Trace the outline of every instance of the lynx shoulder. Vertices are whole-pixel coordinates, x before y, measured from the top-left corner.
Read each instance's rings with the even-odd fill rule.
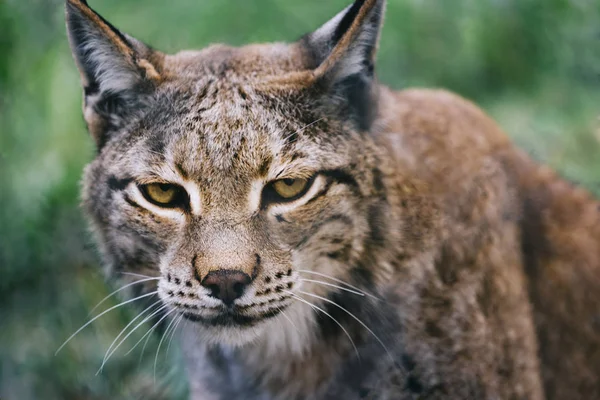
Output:
[[[109,274],[125,271],[157,277],[144,291],[156,290],[161,300],[154,315],[167,321],[180,316],[189,320],[181,335],[193,399],[600,399],[600,203],[514,147],[502,130],[474,104],[445,91],[415,89],[395,92],[376,82],[375,57],[385,5],[383,0],[358,0],[316,30],[293,43],[259,44],[236,48],[220,45],[168,56],[117,30],[90,8],[84,0],[66,0],[68,36],[84,87],[84,116],[99,153],[84,171],[83,203]]]

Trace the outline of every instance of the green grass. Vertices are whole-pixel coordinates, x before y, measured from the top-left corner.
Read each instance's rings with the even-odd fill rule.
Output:
[[[85,330],[55,357],[55,349],[85,321],[91,308],[111,290],[104,280],[78,204],[78,183],[82,168],[93,156],[94,150],[82,120],[79,77],[70,55],[64,29],[62,0],[0,0],[0,266],[0,399],[185,399],[186,389],[176,347],[166,356],[161,352],[155,383],[152,366],[158,338],[153,337],[140,364],[138,351],[125,355],[126,350],[117,352],[101,374],[95,375],[107,347],[135,313],[127,307],[114,311]],[[593,0],[430,0],[390,0],[378,61],[380,80],[395,88],[414,86],[446,87],[474,100],[494,116],[519,145],[566,176],[600,194],[600,3]],[[214,42],[237,44],[259,41],[292,40],[311,30],[343,8],[349,1],[235,0],[103,0],[89,2],[117,26],[164,51],[201,47]],[[127,342],[123,347],[128,350],[136,341]]]

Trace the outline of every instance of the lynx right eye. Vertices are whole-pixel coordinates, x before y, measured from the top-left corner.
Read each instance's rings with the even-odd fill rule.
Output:
[[[309,181],[306,179],[282,179],[272,183],[274,191],[283,199],[290,199],[295,197],[304,192],[308,185]]]
[[[314,176],[307,178],[289,178],[272,181],[264,187],[262,197],[262,207],[265,208],[271,204],[279,204],[292,202],[301,198],[308,192],[315,180],[316,176]]]
[[[181,207],[186,208],[188,204],[188,199],[187,192],[181,186],[173,184],[163,183],[153,183],[149,184],[139,185],[140,190],[146,199],[157,206],[170,208]]]

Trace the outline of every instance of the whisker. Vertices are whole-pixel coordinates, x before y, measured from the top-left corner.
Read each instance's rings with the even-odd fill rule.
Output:
[[[154,363],[153,374],[154,382],[156,382],[156,369],[158,357],[160,352],[161,346],[171,327],[175,322],[178,318],[173,318],[168,325],[163,334],[160,341],[159,342],[156,353]],[[175,309],[171,310],[175,312]]]
[[[313,271],[305,270],[297,270],[298,272],[312,274],[327,278],[339,283],[340,283],[365,295],[377,300],[381,300],[380,298],[376,296],[369,293],[365,292],[359,288],[348,283],[340,279],[321,273]]]
[[[107,355],[108,355],[110,351],[118,340],[127,330],[130,326],[147,312],[153,308],[155,306],[161,302],[161,300],[159,300],[154,303],[141,312],[126,325],[115,338],[105,353],[102,364],[99,371],[97,372],[101,372],[102,368],[104,365],[107,359]]]
[[[181,319],[183,322],[182,331],[182,335],[185,334],[185,328],[186,328],[189,321],[190,320],[186,318],[185,319],[183,314],[181,314]],[[176,330],[179,326],[179,323],[178,326],[177,325]],[[168,352],[168,349],[167,350]]]
[[[322,117],[308,124],[301,128],[296,131],[289,134],[284,137],[284,141],[287,141],[290,137],[299,133],[303,131],[313,125],[323,120],[325,118],[323,117]]]
[[[284,311],[284,310],[277,306],[276,307],[280,312],[290,323],[296,330],[298,333],[300,332],[298,328],[292,320]]]
[[[161,278],[148,278],[140,280],[130,283],[114,291],[102,299],[96,306],[92,308],[88,315],[89,316],[102,304],[108,299],[117,293],[125,289],[134,285],[154,280],[158,280]]]
[[[142,321],[131,330],[117,345],[117,346],[113,348],[111,352],[105,357],[99,371],[100,371],[106,363],[110,358],[127,339],[130,336],[141,326],[149,320],[154,316],[159,313],[167,307],[167,305],[164,305],[155,310]]]
[[[381,339],[362,321],[352,313],[350,311],[333,301],[324,297],[306,292],[304,291],[298,290],[298,292],[312,297],[317,298],[334,305],[339,308],[345,312],[353,318],[367,330],[381,345],[388,355],[392,361],[395,361],[392,355]]]
[[[151,335],[146,335],[146,340],[145,338],[144,344],[142,348],[138,362],[138,369],[141,365],[141,363],[143,358],[144,352],[149,340],[151,337]],[[128,351],[127,355],[129,353]],[[142,339],[143,341],[143,336]]]
[[[165,357],[168,356],[169,351],[177,329],[179,325],[183,319],[184,315],[180,313],[179,318],[172,331],[170,339],[169,339],[167,348],[165,352]]]
[[[147,336],[146,344],[148,340],[152,331],[159,325],[162,320],[172,312],[176,310],[173,309],[160,318],[140,339],[126,354],[125,352],[125,356],[132,352]],[[168,307],[165,305],[158,310],[156,311],[161,311]],[[151,316],[149,316],[149,318],[155,315],[158,312],[156,312]],[[143,321],[144,322],[147,320]],[[145,349],[145,344],[144,347]]]
[[[148,278],[160,279],[160,277],[150,277],[152,276],[137,273],[125,272],[119,272],[120,274],[125,275],[133,276],[137,277]]]
[[[347,330],[343,326],[343,325],[332,316],[324,310],[317,306],[298,296],[292,292],[285,290],[282,292],[286,292],[296,299],[300,301],[321,312],[333,320],[343,331],[346,335],[350,341],[354,349],[358,359],[361,359],[357,348],[355,344]]]
[[[172,322],[167,328],[164,333],[164,337],[167,341],[168,344],[170,344],[169,336],[173,334],[175,330],[180,317],[181,317],[181,314],[177,313],[176,314],[173,318]],[[165,351],[165,359],[167,358],[167,354],[169,347],[169,345]]]
[[[107,313],[115,309],[130,303],[141,299],[146,297],[155,295],[159,291],[155,291],[137,297],[120,303],[104,311],[86,323],[81,327],[74,333],[55,351],[55,357],[61,349],[73,338],[80,332],[89,325],[93,322]]]
[[[316,283],[336,288],[345,291],[361,296],[365,296],[365,293],[345,288],[341,286],[321,281],[318,280],[306,279],[301,278],[300,280],[303,281]]]

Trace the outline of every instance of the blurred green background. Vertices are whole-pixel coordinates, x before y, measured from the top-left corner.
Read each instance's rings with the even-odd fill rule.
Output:
[[[186,397],[186,385],[175,348],[160,354],[156,380],[151,375],[158,338],[153,336],[140,363],[140,351],[124,354],[136,341],[128,341],[99,375],[95,375],[110,342],[135,314],[131,307],[118,308],[87,328],[55,357],[57,347],[87,319],[90,309],[113,289],[105,283],[79,208],[78,184],[83,166],[93,157],[94,149],[86,133],[80,109],[81,93],[78,74],[72,61],[65,34],[62,0],[0,0],[0,345],[0,399],[173,399]],[[571,179],[600,194],[600,2],[592,0],[390,0],[379,55],[379,75],[383,82],[396,88],[413,86],[446,87],[474,100],[495,117],[518,144]],[[260,41],[293,40],[317,27],[344,7],[351,0],[144,0],[90,0],[91,5],[119,28],[165,51],[202,47],[215,41],[236,44]],[[116,299],[103,304],[105,308],[117,304]]]

